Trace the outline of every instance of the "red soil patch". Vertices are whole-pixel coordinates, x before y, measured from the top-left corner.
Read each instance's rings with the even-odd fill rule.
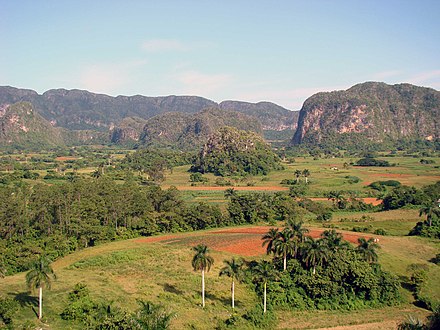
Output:
[[[266,248],[262,246],[262,235],[268,232],[269,229],[274,227],[265,226],[260,227],[234,228],[223,229],[207,233],[201,237],[206,244],[214,250],[231,253],[243,256],[260,256],[266,254]],[[165,235],[161,236],[149,237],[137,239],[136,242],[143,243],[148,243],[166,241],[180,237],[185,238],[180,235]],[[356,244],[359,237],[370,238],[361,234],[353,233],[341,232],[345,241]],[[308,235],[314,238],[319,238],[321,234],[325,229],[309,229]],[[219,235],[228,236],[221,240],[209,239],[210,234],[214,236]]]

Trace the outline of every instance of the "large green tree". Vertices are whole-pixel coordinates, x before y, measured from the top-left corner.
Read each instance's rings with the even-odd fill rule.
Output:
[[[45,257],[41,256],[33,265],[29,272],[26,275],[26,282],[30,290],[31,289],[39,289],[39,309],[38,318],[41,319],[42,317],[42,294],[43,287],[50,288],[51,284],[51,278],[55,279],[56,277],[55,273],[50,265],[50,261]]]
[[[192,266],[195,271],[201,271],[202,277],[202,307],[205,307],[205,271],[209,271],[214,262],[214,259],[208,255],[209,251],[208,246],[200,244],[191,249],[196,252],[192,260]]]
[[[232,281],[231,284],[231,301],[232,307],[234,310],[235,306],[235,281],[239,282],[243,279],[244,273],[243,267],[245,262],[241,259],[237,259],[233,258],[230,260],[224,260],[224,262],[225,266],[221,269],[219,275],[221,276],[225,276],[230,277]]]

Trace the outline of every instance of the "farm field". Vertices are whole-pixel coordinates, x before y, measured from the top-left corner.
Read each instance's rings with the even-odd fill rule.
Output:
[[[244,226],[187,233],[174,234],[134,239],[104,244],[74,253],[53,263],[53,267],[58,277],[53,283],[52,290],[45,290],[44,299],[44,322],[41,329],[62,329],[68,326],[60,319],[59,315],[67,303],[67,294],[77,282],[87,283],[93,297],[113,302],[117,306],[136,309],[136,299],[144,299],[163,304],[177,315],[172,322],[172,329],[212,329],[212,326],[229,317],[230,313],[230,280],[217,276],[224,260],[236,256],[243,256],[248,260],[252,258],[265,258],[264,250],[261,246],[261,236],[269,227]],[[326,311],[320,312],[293,312],[277,311],[278,329],[289,329],[328,328],[338,326],[345,326],[340,329],[355,329],[362,323],[361,329],[392,329],[409,314],[422,318],[427,315],[427,311],[413,306],[411,293],[402,289],[404,300],[400,306],[347,312]],[[439,243],[416,237],[380,237],[380,260],[386,269],[392,271],[400,276],[408,276],[405,267],[411,263],[420,263],[427,264],[429,268],[429,277],[436,281],[440,275],[438,267],[426,261],[434,256],[439,247]],[[10,296],[18,298],[22,304],[20,312],[20,321],[35,320],[32,304],[36,298],[27,294],[23,273],[4,278],[0,283],[0,291]],[[200,273],[192,271],[191,262],[192,252],[189,248],[201,243],[208,245],[212,250],[215,265],[206,276],[207,304],[204,310],[200,307]],[[255,293],[243,284],[238,284],[236,294],[237,313],[241,313],[260,302]],[[353,242],[358,237],[369,237],[362,233],[343,232],[344,236]],[[427,293],[434,297],[440,297],[440,288],[431,282],[430,289]],[[310,227],[312,236],[317,236],[323,229]],[[69,329],[81,329],[70,324]]]
[[[229,188],[233,188],[239,191],[259,191],[266,192],[287,191],[289,186],[280,184],[283,179],[295,180],[294,171],[308,169],[310,173],[307,197],[322,197],[324,192],[336,190],[356,191],[360,197],[370,197],[366,186],[375,181],[397,180],[404,185],[410,185],[418,188],[440,181],[440,169],[435,167],[440,162],[440,158],[433,158],[436,164],[420,164],[420,158],[402,157],[387,157],[379,158],[397,165],[390,167],[366,167],[350,166],[344,169],[344,163],[349,163],[357,160],[352,158],[339,158],[319,159],[315,160],[310,157],[298,157],[293,164],[284,163],[285,170],[271,172],[266,176],[251,176],[244,179],[236,178],[230,178],[231,186],[219,186],[215,184],[217,177],[211,174],[204,175],[209,181],[205,183],[197,183],[191,187],[189,179],[190,173],[188,172],[189,166],[182,166],[174,168],[172,172],[166,174],[165,181],[161,184],[164,188],[175,186],[189,196],[193,196],[195,201],[202,199],[217,201],[223,199],[223,191]],[[359,182],[354,183],[349,179],[353,177],[359,178]],[[302,176],[299,180],[305,180]]]

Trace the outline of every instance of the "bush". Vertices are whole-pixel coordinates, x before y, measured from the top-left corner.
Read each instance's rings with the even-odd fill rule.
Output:
[[[18,309],[18,302],[14,300],[11,298],[6,298],[0,297],[0,328],[4,328],[2,327],[5,326],[5,328],[12,327],[13,322],[12,318]]]
[[[373,158],[366,157],[368,158],[363,158],[357,161],[355,165],[356,166],[373,166],[384,167],[388,167],[392,166],[388,161],[380,160]]]
[[[374,234],[379,235],[385,236],[388,235],[388,232],[385,230],[381,228],[379,228],[375,230],[374,233]]]
[[[345,176],[345,179],[346,177],[348,183],[350,184],[354,184],[359,182],[362,180],[358,177],[354,176]]]
[[[250,322],[255,328],[268,329],[273,329],[276,322],[276,318],[274,314],[271,310],[272,309],[268,308],[267,312],[263,314],[263,307],[259,304],[252,309],[246,312],[243,316],[243,318]]]

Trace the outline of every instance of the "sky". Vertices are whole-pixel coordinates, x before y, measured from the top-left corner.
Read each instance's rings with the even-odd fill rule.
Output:
[[[440,90],[440,0],[306,0],[302,1],[288,0],[142,0],[107,1],[59,0],[0,0],[0,85],[31,89],[41,93],[53,88],[82,89],[114,96],[127,95],[163,96],[168,95],[197,95],[219,102],[226,100],[237,100],[251,102],[270,101],[292,110],[299,110],[305,100],[316,92],[346,89],[356,84],[368,81],[380,81],[392,84],[405,82]]]

